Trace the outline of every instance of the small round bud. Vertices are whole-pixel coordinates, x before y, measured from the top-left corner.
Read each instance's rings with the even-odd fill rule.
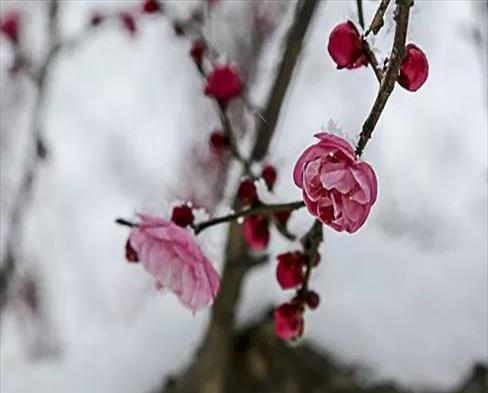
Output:
[[[194,217],[192,209],[189,206],[185,205],[180,205],[182,206],[177,206],[173,208],[171,219],[175,224],[181,227],[185,227],[190,226],[192,225],[194,221]]]
[[[320,302],[320,298],[318,294],[314,291],[308,291],[306,295],[306,302],[309,308],[313,310],[317,308],[319,306]]]
[[[247,205],[253,204],[258,201],[257,189],[254,183],[251,179],[244,179],[240,184],[238,190],[238,197],[242,204]]]
[[[274,166],[270,165],[266,165],[263,169],[261,175],[265,182],[270,192],[273,188],[277,178],[277,172]]]
[[[361,36],[355,25],[351,21],[347,21],[336,26],[332,31],[329,37],[328,48],[327,48],[330,55],[336,64],[338,69],[346,68],[349,69],[354,69],[369,63],[363,49],[363,44]]]
[[[410,91],[416,91],[424,84],[428,76],[429,66],[426,56],[422,50],[413,44],[408,44],[405,48],[405,56],[402,62],[398,82],[401,86]]]

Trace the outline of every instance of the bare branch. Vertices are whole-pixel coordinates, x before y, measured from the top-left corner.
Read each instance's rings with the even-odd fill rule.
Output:
[[[376,12],[370,25],[370,26],[365,33],[365,36],[368,36],[372,31],[374,35],[377,35],[381,28],[383,27],[384,23],[384,15],[387,9],[390,2],[390,0],[381,0],[380,4]]]
[[[393,90],[398,77],[401,64],[404,57],[406,37],[407,32],[410,8],[413,4],[413,0],[396,0],[397,6],[395,13],[396,26],[394,40],[389,60],[388,67],[382,80],[380,86],[377,96],[370,113],[363,126],[356,149],[356,155],[360,157],[365,147],[373,132],[387,101]]]

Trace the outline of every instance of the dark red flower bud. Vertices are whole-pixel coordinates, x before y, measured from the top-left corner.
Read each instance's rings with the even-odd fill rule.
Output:
[[[161,5],[157,0],[145,0],[142,6],[142,8],[143,12],[148,14],[157,13],[161,11],[162,10]]]
[[[228,149],[229,145],[229,138],[223,133],[219,131],[214,131],[210,136],[209,141],[209,145],[212,151],[216,153],[220,153],[225,150]]]
[[[405,56],[401,65],[398,81],[401,86],[410,91],[416,91],[424,84],[428,76],[429,66],[426,56],[422,50],[413,44],[408,44],[405,48]]]
[[[263,169],[261,175],[265,182],[270,192],[273,188],[277,178],[277,172],[274,166],[270,165],[266,165]]]
[[[128,262],[134,263],[139,262],[138,255],[131,245],[129,240],[127,240],[125,247],[125,255]]]
[[[205,43],[200,40],[194,40],[192,44],[190,51],[190,55],[196,64],[199,65],[201,64],[203,56],[206,52],[206,48]]]
[[[214,98],[223,106],[224,106],[232,99],[240,94],[242,87],[237,70],[233,67],[229,65],[219,65],[208,75],[205,90],[205,94]]]
[[[258,199],[257,191],[256,187],[254,183],[251,179],[244,179],[240,184],[238,190],[238,197],[242,204],[246,205],[255,203]]]
[[[122,23],[123,26],[130,35],[133,36],[135,35],[137,31],[137,27],[136,22],[134,16],[130,13],[126,11],[122,11],[120,14],[120,19]]]
[[[211,8],[215,7],[220,1],[221,0],[207,0],[208,6]]]
[[[282,289],[287,289],[294,288],[298,286],[303,283],[304,275],[304,270],[303,255],[299,252],[287,252],[278,256],[278,263],[276,273],[276,277],[279,284]]]
[[[185,205],[180,205],[182,206],[177,206],[173,208],[171,220],[177,225],[181,227],[186,227],[192,225],[194,220],[194,217],[192,209],[189,206]]]
[[[362,38],[354,24],[350,21],[347,21],[336,26],[331,33],[329,37],[328,48],[329,53],[339,69],[345,68],[352,69],[368,64],[367,56],[364,54]]]
[[[6,13],[3,17],[0,22],[0,30],[3,35],[14,44],[18,44],[19,37],[20,21],[21,17],[19,12],[15,10]]]
[[[178,21],[175,21],[173,24],[173,29],[176,35],[178,36],[182,36],[186,33],[185,32],[184,24]]]
[[[313,310],[317,308],[319,306],[320,302],[320,298],[318,294],[314,291],[308,291],[306,295],[306,302],[309,308]]]
[[[99,12],[94,12],[91,16],[89,22],[90,26],[95,27],[97,27],[102,24],[105,19],[105,16]]]
[[[249,248],[253,251],[260,251],[264,250],[267,246],[269,242],[270,235],[269,230],[269,223],[266,217],[261,215],[250,215],[245,218],[243,226],[244,236],[246,242]]]
[[[275,333],[281,338],[285,340],[292,340],[296,339],[302,335],[304,330],[303,309],[299,304],[291,303],[284,303],[274,310],[275,329]]]

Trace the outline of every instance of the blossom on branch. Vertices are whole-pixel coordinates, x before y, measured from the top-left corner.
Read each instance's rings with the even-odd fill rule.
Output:
[[[320,141],[305,150],[296,163],[293,176],[295,184],[303,190],[303,198],[309,212],[323,223],[338,231],[356,232],[365,222],[372,206],[376,200],[377,194],[377,180],[374,172],[369,164],[357,161],[354,150],[346,140],[332,134],[322,132],[315,135]]]
[[[304,277],[304,269],[305,263],[303,256],[301,252],[296,251],[294,252],[289,252],[282,254],[278,255],[278,263],[276,273],[276,277],[279,284],[282,289],[288,289],[295,288],[303,283]]]
[[[293,340],[299,338],[303,334],[304,324],[303,314],[304,310],[303,306],[298,303],[284,303],[274,310],[275,332],[280,338],[286,340]]]
[[[405,48],[405,56],[402,62],[400,70],[400,74],[398,78],[398,82],[401,86],[410,91],[416,91],[424,84],[428,76],[429,66],[426,56],[422,50],[413,44],[408,44]]]
[[[170,221],[144,214],[140,214],[141,223],[132,229],[129,238],[129,247],[134,251],[144,267],[156,280],[158,286],[166,288],[175,294],[182,304],[194,312],[201,310],[212,302],[218,292],[220,283],[220,277],[210,262],[203,253],[192,234],[187,230]]]
[[[351,21],[347,21],[336,26],[332,31],[329,37],[328,46],[328,52],[336,64],[338,69],[346,68],[349,69],[354,69],[368,64],[368,60],[364,50],[361,35],[355,26]]]
[[[236,97],[241,93],[242,87],[238,72],[235,67],[228,65],[220,65],[215,67],[213,71],[208,75],[205,90],[205,94],[216,99],[223,107],[231,100]]]

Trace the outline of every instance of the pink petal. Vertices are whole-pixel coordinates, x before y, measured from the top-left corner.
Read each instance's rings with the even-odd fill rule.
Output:
[[[140,215],[141,223],[140,227],[132,229],[129,240],[132,246],[136,251],[145,269],[154,276],[158,283],[171,291],[179,298],[180,302],[194,312],[198,311],[211,303],[218,291],[220,279],[218,274],[203,253],[190,232],[169,221],[146,215]]]
[[[373,170],[370,165],[364,162],[358,162],[352,169],[352,173],[356,180],[359,186],[369,197],[368,201],[371,205],[375,203],[377,196],[377,181],[376,176]]]
[[[350,160],[355,161],[355,152],[352,146],[344,139],[330,133],[324,132],[320,132],[314,135],[316,138],[320,139],[320,146],[325,147],[331,148],[335,150],[338,150],[345,154]]]

